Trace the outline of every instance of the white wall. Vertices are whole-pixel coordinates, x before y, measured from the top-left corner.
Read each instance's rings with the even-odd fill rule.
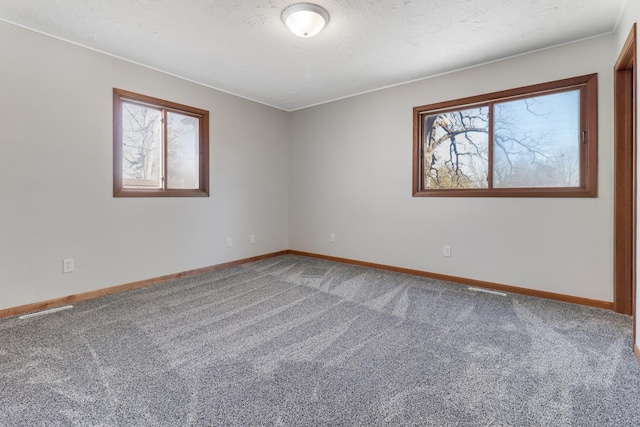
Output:
[[[210,89],[4,23],[0,22],[0,233],[0,309],[160,276],[286,249],[288,245],[288,200],[290,133],[290,114]],[[112,197],[112,87],[120,88],[210,110],[210,156],[211,197],[207,198],[175,198],[161,199]],[[62,258],[75,258],[76,272],[62,274]],[[234,237],[234,247],[226,248],[226,236]],[[257,235],[257,244],[249,245],[249,234]]]
[[[0,91],[2,98],[0,105],[0,309],[212,265],[288,248],[601,300],[612,301],[613,133],[612,69],[620,39],[629,31],[624,26],[615,34],[290,113],[286,113],[0,22]],[[412,107],[424,104],[595,72],[599,72],[599,198],[592,199],[411,198]],[[112,194],[112,88],[117,87],[210,110],[211,114],[211,197],[195,199],[113,199]],[[61,274],[61,259],[75,257],[76,273]],[[452,258],[442,258],[442,245],[452,245]],[[628,12],[638,19],[638,6],[630,2]],[[226,236],[234,237],[234,247],[225,247]],[[248,235],[257,234],[257,244],[248,244]],[[329,233],[336,233],[337,242],[329,243]]]
[[[293,122],[290,212],[290,245],[292,249],[486,281],[612,302],[613,134],[613,73],[615,37],[605,36],[598,38],[367,94],[295,112]],[[599,197],[586,199],[518,198],[412,198],[412,107],[590,73],[599,73]],[[451,245],[451,258],[442,257],[442,245]],[[329,233],[336,233],[336,243],[329,243]]]
[[[616,47],[615,51],[619,53],[623,47],[625,42],[634,23],[640,22],[640,2],[634,1],[628,1],[622,15],[616,34]],[[637,335],[640,330],[640,316],[636,315],[636,333],[635,342],[638,344],[639,340]],[[640,313],[640,298],[636,298],[635,314]],[[638,257],[636,261],[637,265],[640,266],[640,251],[637,251]],[[636,282],[640,282],[640,278],[636,277]],[[637,52],[640,52],[640,47],[637,46]],[[638,164],[640,164],[640,155],[638,158]],[[640,114],[638,118],[638,123],[640,123]],[[637,208],[640,212],[640,203]]]

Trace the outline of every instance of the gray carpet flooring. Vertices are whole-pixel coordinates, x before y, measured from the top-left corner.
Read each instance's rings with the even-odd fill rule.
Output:
[[[76,304],[74,309],[23,320],[12,318],[0,320],[0,426],[519,426],[640,426],[640,368],[632,355],[632,319],[613,312],[516,295],[498,296],[471,292],[460,285],[292,255],[286,255]]]

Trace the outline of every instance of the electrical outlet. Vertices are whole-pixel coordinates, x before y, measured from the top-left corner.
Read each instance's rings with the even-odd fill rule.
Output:
[[[74,271],[74,259],[70,258],[72,259],[63,259],[63,273],[70,273]]]
[[[250,244],[255,244],[256,242],[256,236],[254,235],[250,235]]]
[[[227,246],[227,247],[231,247],[233,244],[233,242],[232,237],[227,237],[227,242],[226,240]]]
[[[443,246],[443,256],[446,257],[450,257],[451,255],[451,246],[447,245]]]
[[[331,233],[330,236],[330,241],[331,243],[335,243],[336,241],[336,237],[334,233]]]

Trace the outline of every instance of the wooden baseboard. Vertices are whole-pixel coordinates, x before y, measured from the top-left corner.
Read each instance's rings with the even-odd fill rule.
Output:
[[[640,365],[640,346],[639,348],[638,343],[635,343],[634,346],[634,353],[637,360]]]
[[[292,250],[285,250],[277,252],[206,267],[125,284],[67,296],[30,304],[0,310],[0,318],[10,317],[62,306],[81,301],[153,285],[180,278],[204,273],[287,254],[310,257],[349,264],[440,280],[472,286],[518,294],[543,298],[594,307],[613,310],[613,302],[602,301],[536,290],[471,279],[385,265],[324,255]],[[636,356],[640,359],[640,350],[635,346]]]
[[[512,286],[478,280],[446,275],[418,270],[409,269],[336,257],[304,252],[301,251],[289,250],[289,254],[304,256],[355,265],[412,275],[446,281],[477,287],[542,298],[599,308],[613,310],[613,303],[605,301],[595,300],[567,295]]]
[[[252,262],[287,254],[289,251],[283,251],[272,253],[206,267],[144,280],[72,295],[62,297],[40,302],[0,310],[0,318],[4,318],[19,315],[30,313],[66,305],[77,302],[121,292],[154,285],[171,280],[204,273]]]

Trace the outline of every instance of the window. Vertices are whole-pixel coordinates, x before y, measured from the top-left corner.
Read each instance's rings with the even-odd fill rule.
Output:
[[[114,126],[114,197],[189,197],[208,196],[209,188],[209,130],[209,115],[208,111],[186,106],[114,88],[113,92]]]
[[[597,197],[597,74],[584,76],[414,108],[414,141],[413,196],[558,197]]]

